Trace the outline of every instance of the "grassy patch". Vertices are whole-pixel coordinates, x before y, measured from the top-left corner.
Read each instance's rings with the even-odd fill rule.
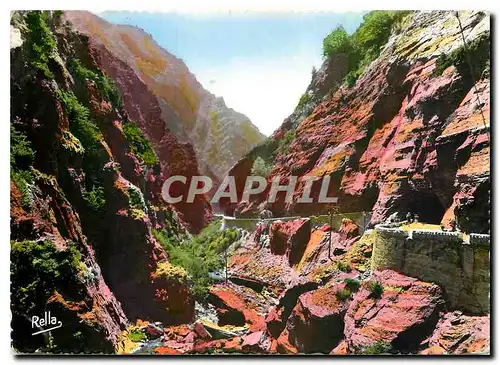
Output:
[[[347,272],[345,273],[351,272],[351,266],[347,263],[343,261],[338,261],[336,264],[338,270],[339,270],[343,272]]]
[[[349,289],[345,288],[344,289],[340,289],[335,293],[336,297],[339,301],[343,301],[347,300],[350,296],[351,295],[351,291]]]
[[[403,293],[404,292],[404,288],[400,286],[394,286],[388,285],[384,287],[384,291],[394,291],[399,293]]]
[[[131,341],[136,342],[144,342],[146,339],[146,335],[143,333],[137,330],[136,330],[129,332],[128,336]]]
[[[378,341],[373,344],[365,346],[360,352],[361,354],[366,355],[370,355],[385,354],[389,353],[391,349],[390,345],[383,342]]]
[[[360,282],[356,279],[352,278],[348,278],[344,280],[346,288],[348,288],[351,292],[355,292],[359,289],[360,285]]]
[[[233,229],[227,229],[220,232],[221,221],[210,223],[199,235],[194,236],[190,239],[180,240],[166,230],[153,230],[155,237],[169,254],[169,261],[172,265],[183,268],[187,273],[192,283],[192,290],[194,295],[201,300],[205,299],[209,288],[213,281],[209,274],[224,267],[224,263],[223,252],[234,242],[238,239],[239,234],[237,230]]]

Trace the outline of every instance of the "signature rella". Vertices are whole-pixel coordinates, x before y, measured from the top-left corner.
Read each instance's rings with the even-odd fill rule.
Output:
[[[314,182],[321,180],[321,186],[316,203],[337,203],[338,197],[327,197],[330,183],[330,176],[326,176],[322,178],[315,176],[307,176],[298,178],[297,176],[291,176],[286,184],[281,183],[282,178],[278,177],[271,178],[271,185],[268,196],[268,202],[272,203],[276,202],[278,193],[281,192],[285,194],[284,202],[288,203],[292,203],[294,199],[294,192],[299,182],[304,184],[303,192],[296,200],[297,203],[312,203],[314,199],[311,196],[312,187]],[[197,195],[201,195],[209,193],[213,186],[213,182],[211,178],[207,176],[193,176],[190,181],[187,196],[183,194],[172,196],[173,184],[180,184],[187,185],[187,176],[175,175],[167,178],[162,187],[162,196],[165,201],[170,204],[175,204],[184,201],[187,203],[193,203]],[[228,199],[232,203],[238,203],[238,195],[234,176],[226,176],[223,180],[211,199],[211,203],[217,203],[222,198]],[[249,201],[252,195],[257,195],[266,191],[268,184],[267,179],[261,176],[248,176],[245,182],[244,188],[241,197],[241,201]]]

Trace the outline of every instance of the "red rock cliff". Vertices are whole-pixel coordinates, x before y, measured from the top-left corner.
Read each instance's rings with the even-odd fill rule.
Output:
[[[301,104],[266,143],[256,148],[233,167],[229,174],[235,175],[238,188],[242,190],[245,177],[250,174],[252,163],[257,156],[262,156],[273,168],[268,179],[292,175],[321,177],[331,176],[329,196],[338,196],[338,211],[373,211],[372,224],[382,221],[395,214],[402,218],[409,212],[419,215],[420,220],[435,223],[441,222],[446,226],[456,225],[465,230],[483,232],[488,230],[490,176],[489,165],[490,153],[489,132],[490,90],[489,73],[476,69],[473,79],[465,60],[436,73],[438,58],[443,55],[449,55],[463,47],[458,20],[452,12],[419,12],[410,14],[399,31],[394,31],[378,58],[365,70],[353,87],[339,86],[346,69],[342,60],[327,61],[314,77],[307,91],[309,102]],[[489,56],[489,15],[479,12],[461,12],[460,17],[472,61],[477,69]],[[290,204],[278,203],[268,207],[264,204],[258,205],[267,197],[263,195],[250,205],[239,207],[238,211],[258,213],[262,209],[270,208],[276,216],[327,212],[332,207],[321,204]],[[285,134],[292,135],[286,153],[276,148],[277,142],[285,138]],[[303,185],[298,184],[295,197],[302,195]],[[316,198],[320,187],[313,185],[312,196]],[[233,213],[236,207],[226,204],[226,212]]]

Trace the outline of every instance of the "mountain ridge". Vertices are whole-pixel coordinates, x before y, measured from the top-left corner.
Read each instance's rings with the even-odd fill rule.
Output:
[[[214,176],[220,181],[232,165],[247,152],[261,141],[265,137],[246,116],[218,101],[221,96],[217,96],[204,88],[182,59],[178,58],[156,42],[151,34],[136,26],[113,24],[89,12],[77,11],[67,11],[64,16],[79,30],[93,38],[96,43],[101,44],[130,66],[148,87],[159,101],[165,125],[182,141],[189,142],[194,146],[201,170],[210,176]],[[239,143],[228,143],[231,139]],[[223,124],[219,119],[224,119]]]

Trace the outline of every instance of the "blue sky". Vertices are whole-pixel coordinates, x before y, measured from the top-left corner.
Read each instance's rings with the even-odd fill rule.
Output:
[[[332,29],[340,23],[350,33],[354,31],[362,20],[363,13],[228,13],[197,14],[177,13],[119,12],[99,12],[100,16],[113,23],[135,25],[150,33],[157,42],[171,53],[182,59],[206,89],[215,94],[224,98],[228,106],[247,115],[252,121],[266,135],[271,134],[293,110],[309,82],[313,65],[319,68],[322,61],[321,53],[322,39]]]

